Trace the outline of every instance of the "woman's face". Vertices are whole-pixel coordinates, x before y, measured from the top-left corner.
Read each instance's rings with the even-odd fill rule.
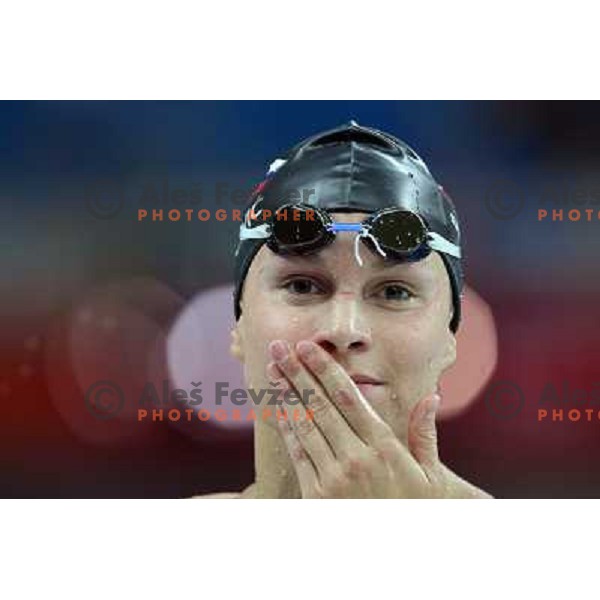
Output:
[[[450,283],[442,259],[435,251],[419,262],[386,264],[380,255],[372,253],[361,241],[359,251],[364,264],[361,268],[354,255],[355,232],[339,232],[334,242],[315,254],[303,257],[279,256],[263,245],[252,262],[244,284],[241,306],[242,314],[233,330],[232,353],[243,362],[247,387],[260,389],[272,387],[265,369],[269,363],[268,344],[275,339],[287,340],[292,347],[301,340],[310,340],[319,344],[351,374],[364,374],[383,383],[376,386],[360,386],[361,392],[377,412],[393,429],[398,437],[405,441],[409,413],[416,403],[436,388],[440,375],[455,362],[456,354],[455,338],[449,328],[452,311]],[[365,213],[333,213],[333,221],[360,222],[366,217]]]

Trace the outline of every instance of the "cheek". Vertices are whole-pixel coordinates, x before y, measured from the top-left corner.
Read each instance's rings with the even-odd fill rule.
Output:
[[[413,405],[425,394],[435,387],[440,373],[440,363],[446,354],[447,342],[447,334],[444,329],[446,325],[442,322],[438,323],[431,319],[424,319],[413,322],[411,326],[400,331],[387,330],[382,336],[382,351],[388,366],[392,371],[395,390],[408,405]]]
[[[405,382],[409,381],[414,378],[423,368],[425,362],[427,362],[429,346],[424,338],[420,327],[414,326],[408,330],[404,330],[396,335],[388,329],[385,334],[382,334],[382,344],[383,356],[390,362],[390,366],[397,376],[398,381]]]
[[[309,314],[298,316],[271,305],[268,298],[264,298],[264,302],[255,304],[258,308],[252,310],[244,324],[244,339],[246,360],[245,365],[246,380],[249,385],[254,385],[258,386],[267,381],[266,366],[271,360],[268,351],[268,346],[273,340],[280,339],[288,341],[292,346],[304,339],[309,339],[314,333],[313,320]]]
[[[253,311],[252,318],[248,320],[247,334],[250,338],[263,343],[266,350],[269,342],[275,339],[283,339],[293,343],[309,337],[314,328],[312,324],[314,320],[309,313],[303,313],[301,316],[296,312],[281,310],[282,308],[271,306],[266,302],[262,304],[260,309]]]

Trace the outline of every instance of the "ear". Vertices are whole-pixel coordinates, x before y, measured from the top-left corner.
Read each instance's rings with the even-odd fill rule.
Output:
[[[230,353],[233,357],[238,359],[239,361],[243,363],[245,358],[243,348],[244,347],[243,336],[240,325],[243,318],[243,314],[231,330],[231,336]]]

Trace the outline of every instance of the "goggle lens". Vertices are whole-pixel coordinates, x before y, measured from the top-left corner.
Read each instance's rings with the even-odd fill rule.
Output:
[[[321,247],[330,241],[332,235],[327,229],[327,225],[324,221],[324,216],[318,211],[297,206],[281,207],[278,212],[281,218],[272,218],[272,225],[270,247],[277,252],[284,253],[306,253]]]
[[[375,217],[371,223],[370,232],[380,245],[384,248],[398,255],[410,256],[416,252],[427,240],[427,230],[425,224],[417,214],[406,211],[395,210],[384,213]]]

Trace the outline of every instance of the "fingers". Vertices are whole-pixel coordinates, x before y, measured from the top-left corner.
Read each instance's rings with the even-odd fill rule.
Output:
[[[364,446],[338,409],[331,396],[335,389],[324,389],[314,376],[290,349],[288,344],[286,348],[278,348],[275,343],[271,345],[272,356],[276,361],[277,366],[302,397],[304,404],[300,403],[296,407],[301,411],[302,417],[293,426],[298,437],[313,459],[316,465],[328,465],[332,456],[341,458],[356,450],[357,446]],[[331,455],[324,453],[327,445],[331,450]],[[311,418],[307,418],[307,408],[309,413]],[[323,441],[316,441],[320,437]]]
[[[278,426],[299,481],[303,497],[318,497],[320,474],[335,468],[335,457],[331,448],[312,420],[312,414],[301,403],[292,406],[288,403],[290,399],[289,394],[293,390],[282,372],[274,363],[270,363],[267,369],[269,377],[279,381],[278,387],[282,393],[282,404],[276,412],[276,418]]]
[[[297,477],[303,497],[310,497],[312,490],[318,489],[318,476],[315,467],[306,451],[300,442],[286,418],[278,418],[277,421],[280,432],[285,443]]]
[[[370,471],[385,470],[385,464],[404,488],[410,480],[417,485],[433,483],[439,473],[440,464],[438,454],[435,418],[440,396],[432,394],[419,402],[411,414],[409,425],[409,443],[407,447],[398,440],[393,431],[374,410],[342,366],[319,345],[308,341],[297,343],[295,353],[288,344],[272,343],[269,348],[274,361],[269,367],[270,377],[282,377],[304,400],[293,407],[300,413],[300,419],[289,422],[282,432],[304,492],[313,497],[332,475],[336,478],[345,473],[344,465],[369,463]]]
[[[416,406],[412,412],[409,423],[409,444],[410,450],[417,461],[423,469],[428,479],[433,475],[439,465],[438,443],[437,442],[436,414],[440,403],[440,396],[435,392],[422,399]]]
[[[291,406],[285,403],[288,396],[284,392],[284,400],[281,408],[284,413],[285,419],[294,434],[297,441],[307,452],[318,472],[324,472],[335,464],[335,455],[329,443],[315,423],[312,409],[307,409],[301,401],[297,405]],[[294,418],[290,417],[292,412],[295,412]],[[287,390],[291,389],[287,383]]]
[[[349,425],[357,437],[366,445],[374,446],[386,438],[394,437],[392,430],[379,416],[363,396],[344,368],[317,344],[303,340],[297,346],[299,356],[302,361],[311,371],[326,393],[331,403]]]

